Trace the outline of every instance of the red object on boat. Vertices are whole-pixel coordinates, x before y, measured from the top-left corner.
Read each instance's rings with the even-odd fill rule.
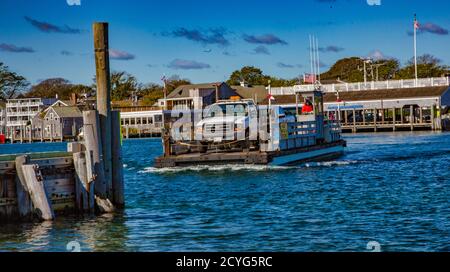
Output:
[[[5,144],[6,139],[5,136],[6,135],[0,134],[0,144]]]
[[[302,113],[309,113],[313,111],[313,107],[314,106],[305,104],[302,108]]]

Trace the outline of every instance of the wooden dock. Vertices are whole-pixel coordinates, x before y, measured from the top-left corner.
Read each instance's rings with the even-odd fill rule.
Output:
[[[124,193],[123,170],[120,123],[120,111],[111,111],[109,58],[108,47],[108,23],[94,23],[93,27],[97,77],[97,110],[83,111],[83,142],[68,144],[67,152],[40,153],[9,155],[0,156],[0,220],[16,221],[21,220],[52,220],[61,214],[68,213],[109,213],[114,212],[116,208],[122,208],[125,204]]]
[[[404,131],[427,130],[442,130],[441,118],[437,118],[434,109],[427,110],[432,113],[427,116],[422,108],[414,109],[412,106],[408,109],[400,108],[386,109],[342,110],[340,114],[341,120],[341,127],[343,132],[367,132],[390,131]],[[336,112],[334,116],[339,116]]]

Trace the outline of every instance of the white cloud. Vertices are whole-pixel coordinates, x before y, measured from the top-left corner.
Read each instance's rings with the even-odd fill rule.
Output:
[[[388,58],[384,53],[379,50],[374,50],[368,54],[367,57],[368,58],[374,60],[380,60]]]
[[[70,6],[75,6],[73,5],[80,6],[81,4],[81,0],[66,0],[67,4]]]

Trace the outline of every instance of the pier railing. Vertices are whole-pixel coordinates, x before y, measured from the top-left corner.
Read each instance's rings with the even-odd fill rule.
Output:
[[[441,77],[437,78],[426,78],[415,80],[417,79],[398,80],[376,81],[366,82],[331,84],[321,85],[323,92],[332,92],[361,91],[370,90],[391,89],[414,88],[428,87],[441,86],[450,86],[450,77]],[[311,84],[309,85],[298,85],[287,87],[271,88],[272,95],[293,95],[297,92],[309,91],[313,91],[317,86]]]

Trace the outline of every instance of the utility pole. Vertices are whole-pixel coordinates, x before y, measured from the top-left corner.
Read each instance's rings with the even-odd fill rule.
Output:
[[[362,59],[362,60],[364,64],[364,85],[368,84],[367,83],[367,64],[371,64],[372,62],[372,60],[370,59]],[[372,80],[373,78],[373,68],[372,70]]]

